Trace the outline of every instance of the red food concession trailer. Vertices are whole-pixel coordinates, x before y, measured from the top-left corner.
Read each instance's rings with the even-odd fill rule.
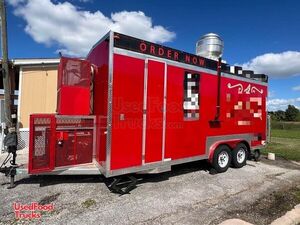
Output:
[[[255,152],[256,156],[266,142],[266,116],[267,76],[235,66],[230,66],[221,60],[215,49],[223,50],[222,41],[217,35],[210,34],[205,36],[197,44],[198,55],[188,53],[111,31],[100,40],[91,50],[85,60],[62,57],[59,67],[58,78],[58,101],[56,114],[35,114],[30,116],[30,142],[28,172],[32,174],[65,174],[69,173],[102,174],[106,177],[114,177],[127,174],[169,171],[172,165],[207,159],[217,172],[225,172],[230,165],[238,168],[244,166],[248,157]],[[204,54],[209,52],[218,56],[214,58]]]

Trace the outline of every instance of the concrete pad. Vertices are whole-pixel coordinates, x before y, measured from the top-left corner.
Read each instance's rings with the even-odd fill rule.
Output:
[[[204,162],[199,162],[173,167],[171,172],[155,175],[140,175],[143,179],[130,194],[121,196],[111,193],[106,187],[104,176],[30,176],[23,174],[17,175],[16,179],[17,185],[14,189],[7,189],[9,180],[4,175],[0,175],[0,197],[1,201],[0,214],[0,225],[12,224],[33,225],[56,225],[65,224],[73,225],[81,224],[83,220],[86,225],[102,224],[143,225],[174,224],[179,225],[184,224],[188,225],[201,224],[217,224],[228,218],[228,211],[233,210],[239,212],[243,212],[246,206],[257,201],[268,193],[300,185],[300,169],[293,164],[287,168],[283,166],[278,166],[279,160],[273,166],[268,160],[258,162],[248,161],[245,167],[238,169],[230,168],[226,173],[210,175],[206,169]],[[16,223],[15,219],[14,210],[12,206],[15,201],[25,204],[44,201],[51,198],[55,209],[54,213],[43,214],[41,220],[27,220]],[[18,163],[27,163],[26,150],[18,152]],[[90,200],[96,203],[86,208],[83,203]],[[256,218],[252,220],[244,218],[254,224],[264,218]],[[232,213],[233,217],[239,216]],[[246,222],[241,224],[250,224]]]
[[[238,219],[231,219],[224,221],[218,225],[254,225],[251,223],[249,223],[245,221]]]

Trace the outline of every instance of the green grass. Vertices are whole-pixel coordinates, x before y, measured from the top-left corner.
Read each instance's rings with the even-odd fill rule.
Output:
[[[298,190],[295,190],[294,194],[296,199],[300,202],[300,189],[296,189]]]
[[[89,208],[97,203],[96,202],[94,199],[89,199],[91,198],[88,199],[81,203],[81,205],[85,208]]]
[[[275,153],[277,157],[278,156],[290,160],[300,161],[300,132],[296,130],[284,130],[275,129],[271,130],[271,141],[267,146],[262,152],[263,154],[267,154],[269,152]]]
[[[300,131],[300,122],[295,122],[279,121],[273,121],[272,119],[271,124],[272,129],[289,130],[296,130]]]
[[[276,129],[272,129],[271,132],[271,137],[289,138],[293,138],[300,139],[300,130],[286,130]]]

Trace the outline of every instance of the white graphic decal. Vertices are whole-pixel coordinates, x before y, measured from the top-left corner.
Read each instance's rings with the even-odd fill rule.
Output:
[[[231,85],[229,82],[228,85],[227,85],[229,89],[235,88],[238,87],[238,93],[241,94],[243,93],[243,88],[242,84]]]
[[[244,93],[249,94],[250,94],[251,87],[250,83],[244,91]]]
[[[231,83],[228,83],[227,86],[229,89],[238,88],[238,94],[244,94],[242,93],[249,94],[259,92],[261,94],[263,93],[263,89],[258,89],[258,88],[254,86],[250,86],[252,85],[250,84],[244,89],[243,85],[239,83],[240,84],[231,85]]]
[[[263,91],[261,88],[260,90],[254,86],[251,88],[251,93],[255,93],[256,91],[260,93],[261,95],[263,92]]]

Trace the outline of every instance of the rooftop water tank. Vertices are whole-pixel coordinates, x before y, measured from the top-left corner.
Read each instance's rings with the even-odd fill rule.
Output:
[[[208,33],[200,38],[197,42],[196,45],[196,55],[198,55],[207,58],[218,60],[218,58],[222,56],[224,47],[224,43],[222,39],[221,39],[219,35],[212,33]]]

